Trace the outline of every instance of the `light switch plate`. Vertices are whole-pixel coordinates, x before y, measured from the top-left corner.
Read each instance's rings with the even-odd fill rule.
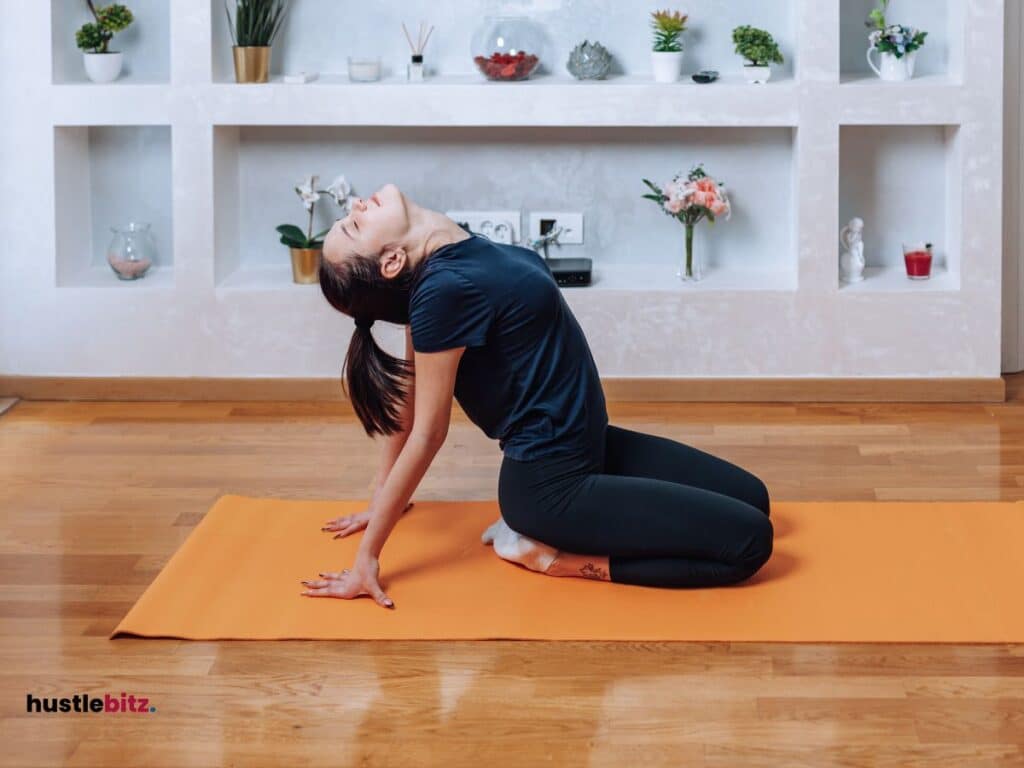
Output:
[[[455,210],[446,212],[447,216],[459,223],[468,226],[471,231],[485,236],[495,241],[510,244],[516,244],[520,242],[521,224],[521,211],[463,211]]]
[[[559,242],[566,245],[583,244],[584,240],[583,221],[583,214],[579,212],[564,212],[536,211],[529,214],[529,240],[538,240],[541,236],[541,223],[546,220],[552,220],[556,222],[555,226],[561,226],[569,229],[558,237]]]

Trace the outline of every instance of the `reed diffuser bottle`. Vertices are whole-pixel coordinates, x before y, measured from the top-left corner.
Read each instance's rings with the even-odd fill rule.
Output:
[[[434,26],[427,27],[425,23],[421,20],[415,44],[403,21],[402,28],[411,51],[411,58],[407,70],[407,81],[412,82],[424,82],[424,61],[423,52]]]

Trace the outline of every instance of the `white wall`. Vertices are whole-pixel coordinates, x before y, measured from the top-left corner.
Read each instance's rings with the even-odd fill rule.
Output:
[[[566,289],[565,294],[588,334],[600,369],[606,376],[996,376],[1000,368],[1001,92],[1002,1],[948,0],[946,35],[967,41],[962,56],[951,43],[944,73],[888,88],[840,69],[841,51],[855,44],[839,34],[862,9],[834,0],[775,0],[771,16],[787,19],[798,79],[781,76],[763,89],[736,84],[655,86],[646,82],[643,9],[607,0],[528,0],[537,14],[562,14],[574,36],[605,13],[617,21],[597,31],[620,50],[632,78],[586,85],[551,80],[522,85],[440,82],[421,87],[388,82],[364,88],[330,81],[308,86],[217,84],[227,50],[218,20],[224,9],[213,0],[174,0],[169,5],[169,84],[123,83],[104,86],[62,81],[50,45],[60,20],[51,18],[52,3],[10,3],[0,33],[0,73],[5,95],[20,106],[0,126],[4,258],[0,259],[0,372],[25,375],[336,376],[352,324],[325,304],[316,287],[289,284],[286,251],[257,233],[295,207],[291,172],[350,170],[361,191],[380,182],[381,166],[453,202],[508,203],[507,190],[463,159],[517,159],[512,179],[529,206],[571,203],[575,194],[558,179],[593,180],[595,191],[576,196],[586,202],[596,264],[625,266],[638,253],[655,268],[640,285],[619,274],[595,289]],[[880,165],[844,164],[840,133],[871,137],[870,126],[883,126],[879,158],[886,158],[903,130],[929,137],[912,172],[934,180],[954,157],[941,202],[905,210],[915,226],[944,231],[960,266],[955,280],[921,285],[868,281],[853,290],[838,287],[837,270],[839,217],[873,203],[868,178]],[[169,130],[170,172],[152,175],[161,189],[145,205],[167,208],[172,231],[167,268],[137,283],[120,283],[100,269],[87,279],[60,280],[65,256],[87,266],[96,256],[72,246],[94,240],[96,210],[124,207],[90,177],[87,199],[54,182],[70,169],[92,167],[94,150],[77,143],[61,154],[54,132],[88,125]],[[673,273],[683,234],[640,197],[639,176],[677,170],[701,159],[715,164],[735,192],[737,219],[701,236],[716,265],[730,267],[741,282],[681,287]],[[292,42],[279,52],[304,67],[314,54],[335,68],[345,57],[330,44],[362,26],[331,3],[319,6],[333,26],[297,14],[289,24],[310,26],[310,49]],[[382,122],[405,166],[352,139]],[[720,34],[708,34],[699,64],[728,65]],[[791,280],[765,284],[743,260],[790,269]],[[720,12],[719,3],[706,0],[689,8],[710,30]],[[929,13],[930,0],[898,0],[902,19]],[[415,152],[419,136],[435,137],[444,164]],[[394,28],[400,6],[411,21],[427,10],[381,0]],[[428,186],[429,170],[467,181],[465,199],[448,180]],[[437,61],[465,62],[459,44],[437,50]],[[380,328],[384,345],[400,350],[401,329]],[[750,21],[769,3],[749,1],[735,13]],[[543,162],[524,160],[529,136],[538,138]],[[618,199],[637,223],[613,220]],[[488,140],[503,132],[517,139],[505,145]],[[454,152],[450,136],[463,137],[463,153]],[[388,54],[401,58],[401,37]],[[963,212],[950,194],[962,190]],[[672,149],[661,141],[679,132]]]
[[[711,262],[754,272],[777,270],[795,272],[792,214],[793,130],[786,128],[731,128],[712,131],[696,128],[408,128],[242,127],[238,170],[241,189],[247,190],[238,225],[237,247],[246,266],[279,263],[282,255],[272,231],[276,224],[290,222],[305,227],[305,214],[292,191],[298,168],[319,173],[325,185],[339,171],[361,184],[360,195],[373,191],[366,183],[389,178],[413,199],[437,210],[471,209],[483,203],[487,209],[573,210],[585,213],[584,246],[562,248],[561,255],[586,255],[602,266],[646,268],[656,265],[672,268],[681,256],[681,226],[641,196],[647,192],[641,177],[667,182],[668,167],[686,170],[695,157],[705,161],[708,170],[730,184],[735,209],[730,221],[700,231],[702,251]],[[329,226],[338,213],[330,204],[318,205],[316,231]]]
[[[1003,283],[1002,368],[1004,372],[1016,372],[1024,369],[1024,249],[1022,218],[1024,220],[1024,147],[1024,78],[1021,71],[1024,64],[1021,49],[1024,38],[1024,13],[1019,2],[1013,2],[1006,5],[1005,118],[1004,153],[1004,262]]]

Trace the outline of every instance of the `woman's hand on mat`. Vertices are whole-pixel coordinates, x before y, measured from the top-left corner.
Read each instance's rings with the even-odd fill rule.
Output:
[[[379,560],[375,558],[358,558],[352,569],[343,569],[340,573],[324,572],[319,575],[325,578],[318,580],[302,580],[307,587],[303,595],[349,599],[368,594],[379,604],[385,607],[394,608],[394,604],[379,585]]]
[[[366,528],[371,516],[371,512],[367,510],[360,513],[339,517],[329,521],[325,525],[321,530],[326,531],[337,532],[333,538],[339,538],[347,536],[362,530]],[[413,506],[413,502],[410,501],[403,510],[403,514]]]

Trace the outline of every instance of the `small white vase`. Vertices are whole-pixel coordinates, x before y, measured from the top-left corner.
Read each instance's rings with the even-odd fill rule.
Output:
[[[652,61],[652,71],[655,82],[664,83],[676,82],[679,78],[681,71],[682,63],[684,55],[682,51],[676,52],[666,52],[652,51],[651,55]]]
[[[885,81],[902,82],[913,78],[917,51],[906,54],[902,57],[898,57],[888,52],[880,52],[874,47],[870,47],[867,52],[867,61],[878,77]],[[878,52],[880,59],[880,64],[876,65],[872,57],[873,52]]]
[[[94,53],[84,52],[83,57],[85,70],[90,80],[97,83],[106,83],[116,80],[121,73],[123,54],[119,52],[101,53]]]
[[[770,65],[759,66],[751,65],[744,65],[743,69],[745,78],[749,84],[761,84],[766,83],[770,80],[771,74],[771,69]]]

